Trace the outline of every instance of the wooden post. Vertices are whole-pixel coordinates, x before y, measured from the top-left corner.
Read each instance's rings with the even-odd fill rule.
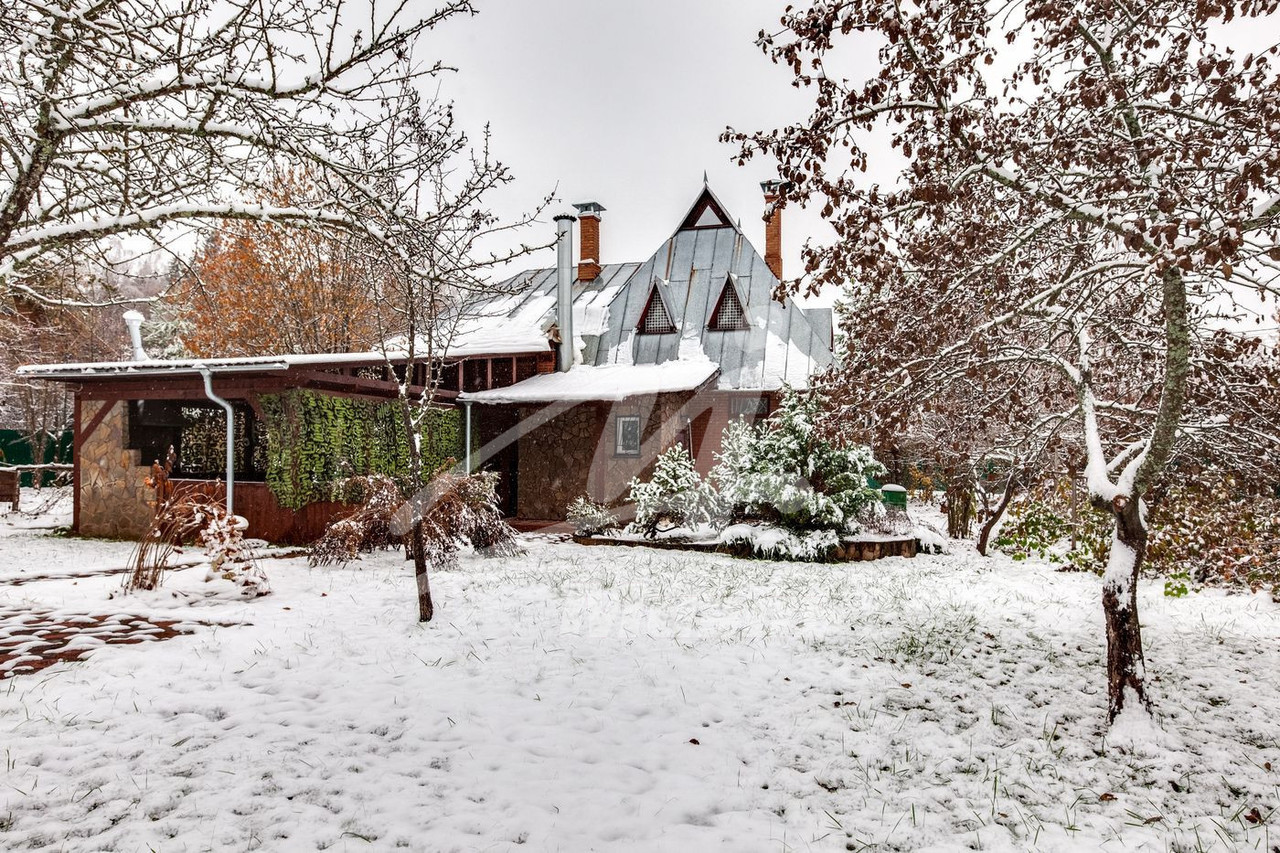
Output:
[[[73,412],[72,475],[73,501],[73,519],[72,528],[76,533],[80,533],[81,501],[81,465],[83,437],[81,433],[82,417],[81,394],[78,387],[74,394]]]

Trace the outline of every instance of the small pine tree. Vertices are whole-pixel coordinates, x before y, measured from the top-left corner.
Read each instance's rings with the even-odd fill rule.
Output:
[[[635,527],[648,538],[654,538],[662,527],[686,527],[714,521],[721,515],[721,501],[709,483],[703,482],[696,470],[687,450],[682,446],[676,445],[666,451],[658,458],[652,478],[646,484],[637,478],[631,481],[630,499],[636,506]]]
[[[880,498],[867,479],[884,475],[885,468],[875,460],[869,448],[862,446],[843,447],[821,436],[816,429],[819,402],[816,397],[787,390],[774,417],[754,427],[738,421],[726,429],[712,478],[737,516],[768,517],[795,531],[824,529],[843,531],[856,529],[859,517],[877,508]]]

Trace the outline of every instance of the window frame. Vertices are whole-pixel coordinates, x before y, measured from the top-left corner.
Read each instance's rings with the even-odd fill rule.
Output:
[[[650,335],[673,334],[678,332],[672,313],[655,281],[651,288],[643,310],[636,327],[636,334],[643,335]],[[650,330],[646,328],[649,316],[656,300],[667,320],[667,326],[663,328]]]
[[[635,458],[641,456],[642,434],[641,415],[615,415],[614,444],[614,457],[622,457]],[[624,445],[624,425],[634,424],[634,450],[628,450]]]
[[[707,324],[707,330],[721,332],[747,331],[752,328],[746,305],[731,276],[726,279]],[[737,323],[730,325],[724,324],[721,317],[721,312],[724,307],[726,300],[731,294],[735,301],[739,316]]]
[[[730,401],[730,417],[735,418],[759,419],[769,417],[771,405],[769,395],[760,395],[758,396],[733,396]]]

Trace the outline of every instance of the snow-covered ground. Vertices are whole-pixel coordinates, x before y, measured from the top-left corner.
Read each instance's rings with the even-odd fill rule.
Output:
[[[52,537],[37,521],[0,519],[0,609],[54,610],[69,616],[120,611],[215,624],[164,642],[99,648],[86,660],[0,680],[0,850],[635,850],[1274,850],[1280,837],[1270,824],[1280,795],[1280,609],[1265,597],[1202,595],[1167,600],[1156,583],[1140,588],[1150,673],[1164,742],[1121,752],[1105,736],[1099,579],[968,553],[836,565],[780,564],[639,548],[583,547],[530,538],[525,556],[500,561],[465,557],[459,570],[435,575],[437,619],[417,624],[411,575],[398,554],[377,555],[344,570],[309,570],[302,559],[266,561],[274,594],[254,601],[174,597],[203,588],[200,569],[176,571],[160,595],[108,599],[121,579],[84,573],[124,565],[130,545]]]

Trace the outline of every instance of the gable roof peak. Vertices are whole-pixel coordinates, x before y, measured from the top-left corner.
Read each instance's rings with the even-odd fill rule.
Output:
[[[715,194],[708,184],[704,172],[704,186],[678,227],[677,233],[681,231],[714,228],[729,228],[741,233],[741,229],[734,225],[724,205]]]

